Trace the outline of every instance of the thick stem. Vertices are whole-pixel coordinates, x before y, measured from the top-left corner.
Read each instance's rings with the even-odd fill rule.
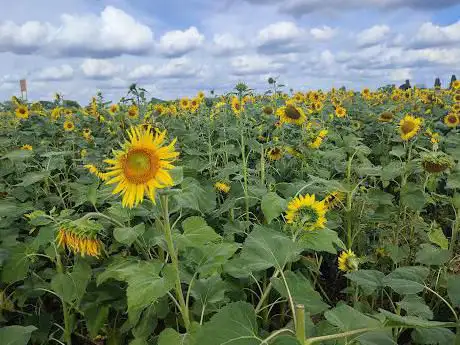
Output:
[[[296,323],[295,327],[296,335],[297,339],[301,345],[305,345],[305,309],[303,304],[297,304],[295,307],[296,319]]]
[[[186,330],[189,331],[190,325],[189,311],[186,305],[181,285],[178,257],[174,245],[172,235],[170,222],[169,218],[168,199],[167,195],[162,195],[163,221],[163,228],[167,245],[168,251],[175,274],[175,288],[176,296],[180,306],[180,309]]]

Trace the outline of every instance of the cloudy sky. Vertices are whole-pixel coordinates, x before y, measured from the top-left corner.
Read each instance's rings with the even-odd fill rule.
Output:
[[[277,77],[290,88],[302,90],[345,86],[358,89],[367,86],[374,88],[387,83],[401,84],[407,77],[415,84],[432,85],[436,76],[446,84],[452,74],[460,75],[460,0],[129,0],[0,0],[0,100],[19,92],[18,79],[28,79],[30,99],[48,99],[58,90],[67,98],[84,102],[101,89],[109,100],[116,100],[125,93],[128,86],[135,82],[149,90],[151,96],[167,99],[194,94],[199,90],[229,91],[239,80],[260,91],[266,90],[268,76]]]

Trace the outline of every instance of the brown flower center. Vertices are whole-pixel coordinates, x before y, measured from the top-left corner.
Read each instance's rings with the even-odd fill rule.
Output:
[[[301,115],[297,108],[291,105],[287,105],[286,108],[285,113],[288,118],[295,120],[299,119],[301,116]]]
[[[159,159],[156,154],[152,151],[147,149],[135,149],[130,151],[122,158],[121,163],[124,174],[126,178],[130,183],[137,184],[143,184],[147,182],[153,178],[156,174],[159,168]]]
[[[411,121],[404,121],[404,122],[401,126],[401,131],[405,134],[407,134],[413,131],[416,127],[415,123],[414,123]]]

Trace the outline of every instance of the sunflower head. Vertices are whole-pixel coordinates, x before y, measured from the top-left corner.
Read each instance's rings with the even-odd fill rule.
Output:
[[[29,151],[33,150],[33,147],[31,145],[27,144],[26,144],[22,146],[21,149],[22,150],[31,150]]]
[[[449,127],[453,128],[457,127],[460,123],[460,117],[458,114],[452,113],[450,113],[444,117],[444,124]]]
[[[358,270],[359,266],[359,260],[355,253],[350,249],[346,251],[343,251],[340,255],[338,259],[338,268],[343,272],[349,272]]]
[[[75,125],[73,121],[69,120],[66,120],[63,125],[63,127],[65,131],[69,131],[69,132],[74,130],[75,129]]]
[[[282,158],[283,154],[282,150],[278,147],[272,147],[274,148],[270,148],[267,153],[268,158],[272,161],[274,161],[278,160]]]
[[[267,115],[272,115],[273,113],[273,108],[270,106],[265,106],[263,109],[263,113]]]
[[[338,106],[340,107],[336,107],[335,111],[335,115],[340,118],[342,118],[346,116],[346,109],[342,107]]]
[[[137,205],[144,200],[144,195],[148,195],[152,202],[155,202],[155,194],[157,189],[165,188],[173,185],[173,181],[171,176],[169,170],[173,168],[172,162],[176,159],[179,153],[174,150],[176,139],[166,146],[163,145],[166,137],[166,131],[153,133],[148,126],[147,130],[141,126],[136,127],[131,127],[128,132],[129,140],[125,142],[121,150],[114,151],[114,158],[105,160],[110,166],[105,174],[107,178],[106,184],[117,184],[112,194],[122,194],[122,206],[131,208]]]
[[[88,152],[86,149],[82,149],[80,152],[80,156],[83,158],[87,156]]]
[[[288,103],[284,106],[279,108],[276,113],[280,118],[281,123],[289,123],[299,125],[303,124],[306,120],[306,116],[303,110],[299,107],[291,103]]]
[[[82,132],[82,134],[85,139],[89,139],[91,136],[91,130],[88,128],[84,128]]]
[[[460,103],[455,103],[457,104],[453,104],[451,109],[453,110],[451,111],[457,114],[459,114],[460,112]]]
[[[417,118],[410,115],[406,115],[400,122],[399,124],[399,128],[401,139],[405,140],[405,141],[409,140],[415,136],[417,134],[421,127],[422,122],[423,122],[422,118]]]
[[[188,110],[190,107],[190,102],[189,98],[185,97],[181,99],[180,100],[180,105],[181,109],[186,110]]]
[[[327,195],[326,196],[323,201],[327,209],[332,209],[341,205],[342,205],[343,200],[345,199],[345,195],[343,192],[337,191],[335,192],[333,192]]]
[[[456,103],[460,103],[460,93],[456,92],[458,93],[455,93],[453,97],[453,101]]]
[[[231,107],[235,115],[239,116],[241,114],[243,107],[243,106],[240,101],[238,97],[237,98],[236,96],[232,98],[231,103]]]
[[[285,218],[287,223],[296,225],[305,230],[312,230],[321,229],[325,227],[326,220],[325,216],[327,209],[323,201],[316,201],[315,195],[308,195],[296,197],[289,202]]]
[[[382,113],[381,113],[378,120],[381,122],[391,122],[393,119],[394,115],[390,111],[386,111]]]
[[[112,104],[109,109],[109,113],[112,115],[116,114],[120,109],[120,106],[117,104]]]
[[[65,222],[60,227],[57,234],[56,241],[58,246],[67,249],[75,254],[78,254],[82,256],[87,256],[100,257],[103,246],[98,237],[99,233],[103,230],[103,227],[94,221],[86,219],[87,220],[78,220],[71,222]]]
[[[203,91],[199,91],[197,94],[197,98],[201,100],[203,100],[205,97],[205,93]]]
[[[217,181],[214,185],[215,189],[219,191],[224,193],[228,193],[230,190],[230,185],[226,184],[228,183]]]
[[[127,114],[129,118],[134,119],[138,118],[139,114],[139,108],[135,105],[131,105],[128,109],[128,110]]]
[[[454,167],[454,163],[451,157],[444,153],[440,151],[432,152],[422,155],[422,166],[424,170],[430,173],[439,173]]]
[[[20,104],[19,104],[16,109],[15,112],[17,118],[22,119],[27,119],[29,116],[29,112],[27,106]]]

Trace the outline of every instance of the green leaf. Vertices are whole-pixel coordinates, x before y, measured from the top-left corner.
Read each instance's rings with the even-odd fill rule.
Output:
[[[24,150],[18,149],[20,150],[15,150],[8,153],[2,156],[0,159],[9,159],[14,161],[15,160],[19,161],[24,160],[33,156],[34,154],[35,153],[31,150]]]
[[[433,317],[433,313],[430,309],[426,304],[423,298],[416,295],[406,295],[402,301],[395,303],[402,308],[401,309],[405,310],[407,315],[411,316],[415,316],[431,320]]]
[[[430,270],[426,267],[420,266],[408,266],[406,267],[400,267],[396,269],[385,277],[383,281],[384,285],[391,287],[395,291],[400,294],[415,294],[423,291],[424,287],[424,282],[428,276]]]
[[[258,328],[256,320],[256,316],[252,305],[245,302],[234,302],[226,306],[213,316],[210,321],[203,326],[197,335],[196,344],[203,345],[222,345],[226,344],[237,345],[258,345],[262,342],[258,335]]]
[[[447,322],[429,321],[418,317],[412,316],[402,316],[394,314],[388,311],[384,310],[380,308],[379,312],[385,316],[387,320],[387,326],[390,326],[394,327],[399,326],[420,327],[424,328],[441,327],[453,327],[454,323]]]
[[[182,246],[189,247],[199,247],[211,242],[214,242],[222,238],[208,225],[203,217],[193,216],[186,219],[182,222],[183,234],[179,235],[178,238]]]
[[[2,282],[7,283],[12,283],[17,281],[22,280],[27,276],[29,270],[30,264],[30,260],[27,256],[27,246],[23,244],[19,244],[11,249],[7,260],[5,264],[3,265],[1,274]]]
[[[343,332],[363,328],[378,328],[383,326],[379,320],[372,318],[345,304],[341,304],[335,308],[324,313],[325,318],[333,325],[339,328]]]
[[[381,175],[382,180],[390,181],[400,176],[402,171],[402,163],[399,161],[393,161],[384,167],[383,167]]]
[[[458,275],[449,275],[447,279],[447,290],[451,303],[456,307],[460,307],[460,276]]]
[[[149,345],[149,344],[146,338],[136,338],[132,340],[129,343],[129,345]]]
[[[391,155],[395,156],[399,158],[403,157],[406,153],[406,151],[404,147],[402,146],[394,146],[390,152],[390,156]]]
[[[382,272],[375,270],[359,270],[357,271],[351,272],[345,275],[347,278],[356,283],[367,291],[367,294],[371,294],[373,292],[378,288],[383,286],[383,280],[385,276]]]
[[[448,246],[449,242],[444,233],[440,227],[437,227],[427,234],[431,242],[437,245],[442,249],[448,249]]]
[[[425,194],[416,184],[412,183],[407,183],[401,192],[401,200],[404,205],[415,211],[421,211],[425,204]]]
[[[95,338],[99,333],[99,332],[105,324],[108,318],[109,312],[109,306],[102,306],[94,304],[84,311],[85,318],[86,322],[86,326],[92,339]]]
[[[285,271],[284,275],[286,282],[281,278],[273,278],[272,283],[275,289],[285,298],[289,297],[288,291],[286,287],[286,283],[290,291],[289,292],[295,304],[303,304],[306,311],[312,314],[317,314],[322,312],[329,307],[322,299],[320,294],[313,288],[309,280],[301,274],[290,271]]]
[[[173,186],[180,184],[183,180],[183,167],[179,166],[176,166],[172,169],[171,169],[168,171],[173,181]]]
[[[33,326],[25,326],[27,327],[16,325],[12,325],[14,326],[9,326],[0,328],[0,338],[3,345],[27,345],[30,339],[31,335],[37,328]]]
[[[345,249],[345,246],[341,240],[340,240],[336,231],[325,228],[320,230],[310,231],[305,231],[299,239],[299,243],[304,249],[308,249],[314,251],[322,251],[327,252],[333,254],[337,253],[336,247],[343,249]]]
[[[142,235],[145,231],[145,225],[144,223],[140,223],[133,227],[115,228],[113,231],[114,238],[119,242],[123,244],[125,244],[129,246],[133,244],[138,237]]]
[[[420,263],[426,265],[431,265],[438,266],[444,264],[449,261],[451,255],[450,254],[449,250],[436,247],[430,244],[425,243],[420,246],[420,250],[417,252],[415,262]]]
[[[446,328],[440,328],[434,327],[436,328],[417,328],[412,332],[411,336],[414,342],[418,344],[429,345],[435,344],[438,345],[451,345],[455,344],[455,334],[450,330]]]
[[[248,276],[251,272],[264,270],[273,267],[282,270],[286,263],[296,260],[302,249],[285,234],[267,227],[259,226],[255,226],[253,230],[249,235],[244,243],[240,256],[226,264],[225,268],[227,272],[236,277],[243,277]]]
[[[211,243],[201,247],[191,248],[183,254],[188,260],[196,265],[195,269],[200,275],[203,278],[222,272],[222,267],[239,248],[239,245],[235,243],[228,243],[225,242],[221,243]]]
[[[49,171],[44,171],[42,172],[32,172],[25,174],[22,178],[22,182],[16,185],[17,186],[22,186],[26,187],[49,177]]]
[[[448,176],[447,181],[446,188],[453,189],[460,189],[460,171],[457,171],[452,173]]]
[[[285,210],[287,206],[286,200],[282,198],[277,194],[273,192],[271,192],[264,195],[261,202],[261,208],[266,220],[269,225],[272,220],[280,216]]]
[[[203,186],[196,180],[192,178],[188,177],[182,181],[181,186],[182,192],[174,195],[174,200],[178,203],[179,207],[186,209],[192,209],[198,211],[202,213],[206,213],[212,211],[216,206],[216,194],[212,185]]]
[[[86,291],[86,287],[91,276],[91,269],[89,265],[82,260],[78,260],[73,269],[72,273],[58,273],[54,275],[51,281],[51,287],[54,292],[61,297],[65,301],[70,304],[76,303],[78,304],[81,299]]]
[[[182,336],[175,330],[170,328],[166,328],[160,333],[158,341],[158,345],[179,345],[183,344],[182,341]]]
[[[215,275],[209,278],[196,280],[193,285],[191,292],[192,297],[198,302],[198,308],[201,309],[201,307],[206,305],[213,304],[223,301],[225,298],[225,293],[229,287],[229,286],[226,282],[222,280],[220,276]]]

